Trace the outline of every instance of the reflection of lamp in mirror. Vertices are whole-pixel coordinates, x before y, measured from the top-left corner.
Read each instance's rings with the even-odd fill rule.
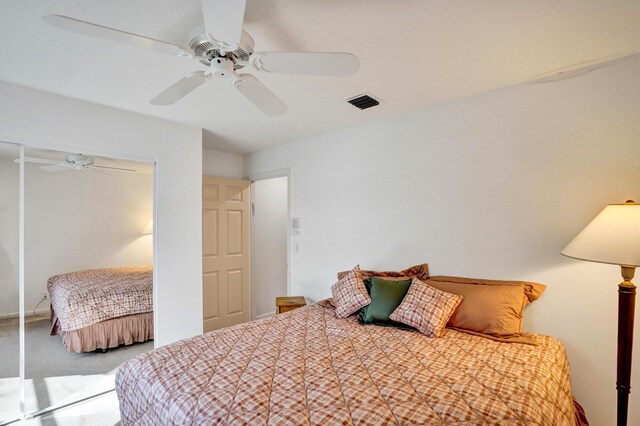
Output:
[[[153,233],[153,219],[150,219],[147,223],[143,231],[142,230],[142,235],[152,235]]]

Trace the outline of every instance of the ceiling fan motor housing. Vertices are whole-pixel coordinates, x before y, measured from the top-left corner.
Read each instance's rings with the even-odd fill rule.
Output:
[[[255,46],[255,42],[247,32],[243,30],[241,35],[241,39],[233,49],[224,51],[224,55],[222,55],[220,44],[214,39],[206,33],[204,23],[191,30],[188,43],[189,47],[194,53],[196,59],[205,65],[209,66],[213,66],[213,59],[222,58],[227,58],[231,60],[235,70],[244,67],[240,62],[248,62],[250,55],[254,52]],[[222,78],[227,78],[227,71],[225,74]]]
[[[66,156],[66,160],[70,165],[76,169],[85,169],[93,166],[94,162],[94,158],[92,157],[80,154],[70,154]]]

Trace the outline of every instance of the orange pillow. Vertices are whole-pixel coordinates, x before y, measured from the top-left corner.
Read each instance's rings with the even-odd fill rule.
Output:
[[[480,335],[499,341],[536,344],[535,339],[522,333],[522,314],[525,306],[540,296],[546,287],[542,284],[510,281],[501,281],[439,276],[430,278],[426,283],[443,291],[464,296],[463,300],[451,317],[447,325],[458,330]]]
[[[542,295],[546,288],[546,285],[534,282],[518,281],[494,280],[481,279],[450,276],[433,276],[428,279],[435,281],[460,283],[462,284],[485,285],[493,285],[497,286],[506,285],[522,284],[524,287],[524,293],[528,299],[528,303],[537,300]]]
[[[428,263],[423,263],[425,264],[416,265],[400,271],[381,271],[383,272],[368,270],[362,270],[361,273],[363,278],[376,277],[384,278],[388,280],[412,278],[416,278],[422,281],[429,279],[429,272]],[[344,271],[342,272],[338,272],[337,276],[340,281],[343,277],[352,271]]]

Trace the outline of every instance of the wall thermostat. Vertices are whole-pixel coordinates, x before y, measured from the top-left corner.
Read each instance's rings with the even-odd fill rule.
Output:
[[[301,221],[301,217],[292,217],[291,230],[292,236],[300,236]]]

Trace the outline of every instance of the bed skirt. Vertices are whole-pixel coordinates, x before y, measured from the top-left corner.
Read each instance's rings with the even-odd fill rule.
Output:
[[[97,323],[77,330],[69,331],[64,331],[60,329],[58,320],[52,311],[52,324],[51,335],[60,335],[64,344],[70,352],[91,352],[97,349],[106,349],[151,340],[154,338],[153,329],[153,312],[131,315],[115,318]]]
[[[574,398],[573,402],[575,409],[575,414],[576,426],[589,426],[589,423],[586,416],[584,409]]]

